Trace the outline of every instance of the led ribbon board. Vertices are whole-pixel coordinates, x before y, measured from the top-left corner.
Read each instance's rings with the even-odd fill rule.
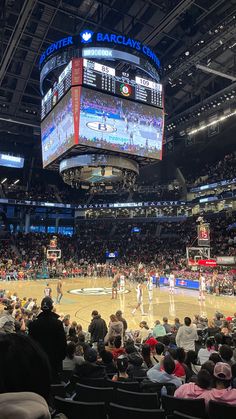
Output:
[[[69,36],[61,39],[53,43],[41,54],[39,62],[40,68],[48,57],[64,48],[76,48],[81,47],[87,44],[90,46],[92,45],[96,46],[111,45],[116,46],[114,45],[122,46],[129,49],[134,50],[142,54],[149,60],[153,63],[155,67],[160,68],[160,62],[158,58],[154,52],[146,45],[139,41],[124,35],[119,35],[112,33],[94,32],[90,30],[86,29],[78,35],[74,36]]]

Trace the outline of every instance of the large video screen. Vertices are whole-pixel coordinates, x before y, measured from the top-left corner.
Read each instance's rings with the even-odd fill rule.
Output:
[[[131,101],[118,97],[102,93],[95,90],[91,90],[83,87],[81,90],[80,105],[79,140],[79,144],[93,147],[136,155],[156,159],[161,159],[162,155],[163,119],[163,110],[144,104]]]
[[[42,156],[43,162],[43,167],[45,167],[52,162],[58,157],[64,153],[70,148],[74,145],[75,134],[74,125],[73,111],[72,100],[72,93],[70,89],[68,92],[42,122],[41,125]]]

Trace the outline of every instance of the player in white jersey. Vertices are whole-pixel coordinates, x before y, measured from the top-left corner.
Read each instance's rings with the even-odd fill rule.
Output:
[[[49,283],[47,283],[47,285],[44,290],[44,295],[45,297],[49,297],[52,298],[52,290]]]
[[[120,275],[120,283],[119,281],[120,285],[120,292],[123,293],[125,292],[125,277],[122,273],[122,275]]]
[[[202,273],[200,273],[199,280],[199,301],[205,301],[206,284],[206,280]]]
[[[137,285],[136,289],[137,297],[137,305],[133,311],[132,310],[132,314],[136,314],[135,313],[138,308],[140,308],[142,315],[146,315],[145,314],[143,310],[143,286],[142,282],[139,282]]]
[[[149,276],[147,284],[148,295],[149,297],[149,301],[150,303],[153,299],[153,280],[152,276]]]
[[[169,292],[170,294],[174,294],[175,282],[175,278],[174,274],[171,273],[169,276]]]

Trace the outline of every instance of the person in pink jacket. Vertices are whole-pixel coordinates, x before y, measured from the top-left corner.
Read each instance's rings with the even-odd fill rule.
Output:
[[[210,400],[217,401],[215,402],[225,403],[236,406],[236,389],[231,388],[231,382],[232,376],[231,367],[227,364],[222,362],[218,362],[215,366],[214,371],[214,387],[210,391],[206,391],[197,398],[204,398],[207,407]]]
[[[212,385],[212,377],[210,373],[205,369],[201,369],[198,374],[196,383],[191,382],[182,385],[175,391],[174,396],[178,398],[200,398],[203,393],[208,391],[211,389]]]

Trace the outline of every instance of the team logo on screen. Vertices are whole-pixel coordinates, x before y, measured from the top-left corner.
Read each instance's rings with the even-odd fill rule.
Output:
[[[90,30],[86,30],[80,33],[81,38],[81,42],[83,43],[87,43],[92,42],[92,37],[94,32]]]
[[[73,289],[68,291],[68,293],[76,295],[87,295],[85,296],[92,295],[97,295],[95,296],[102,295],[111,295],[112,293],[112,288],[82,288],[78,289]],[[118,291],[118,294],[126,294],[130,292],[130,290],[127,290],[127,289],[123,291]]]
[[[130,85],[122,83],[120,86],[120,92],[122,95],[127,97],[131,95],[132,89]]]
[[[95,122],[89,122],[86,124],[88,128],[93,129],[91,130],[107,133],[111,133],[117,131],[117,129],[112,125],[103,122],[97,121],[93,121]]]

